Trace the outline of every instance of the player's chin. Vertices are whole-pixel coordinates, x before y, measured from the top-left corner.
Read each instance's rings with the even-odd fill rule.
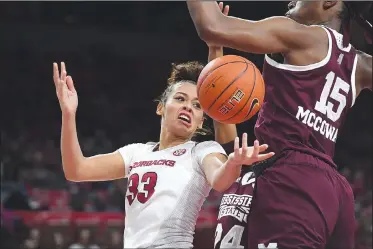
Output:
[[[179,137],[188,138],[192,137],[194,133],[196,130],[196,128],[192,126],[188,127],[184,125],[180,125],[180,124],[176,126],[174,130],[176,136]]]

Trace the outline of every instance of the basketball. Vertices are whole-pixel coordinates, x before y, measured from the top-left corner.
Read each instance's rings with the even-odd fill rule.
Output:
[[[252,62],[242,57],[233,55],[227,55],[213,60],[206,65],[199,76],[197,86],[197,94],[202,108],[207,115],[216,121],[227,124],[236,124],[244,122],[254,116],[259,110],[263,102],[265,91],[264,81],[260,71]]]

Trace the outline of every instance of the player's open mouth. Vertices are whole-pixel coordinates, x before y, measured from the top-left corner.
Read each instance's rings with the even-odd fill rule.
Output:
[[[178,119],[182,121],[189,127],[191,124],[191,118],[188,114],[182,113],[180,115],[179,113]]]

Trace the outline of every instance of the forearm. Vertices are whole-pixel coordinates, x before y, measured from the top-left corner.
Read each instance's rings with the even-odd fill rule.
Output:
[[[236,125],[234,124],[224,124],[214,120],[213,123],[214,127],[215,141],[221,144],[225,144],[234,140],[237,136],[237,132]]]
[[[252,24],[256,22],[233,17],[228,17],[222,14],[216,2],[202,1],[193,1],[191,0],[187,2],[189,12],[197,32],[200,38],[211,45],[228,47],[248,52],[253,52],[257,50],[250,40],[257,40],[255,32],[252,32]]]
[[[78,172],[78,168],[82,165],[85,159],[81,150],[78,139],[76,127],[76,119],[75,114],[69,115],[62,115],[61,141],[61,151],[63,168],[65,175],[67,179],[75,179]]]
[[[213,175],[212,184],[213,189],[218,190],[216,191],[222,192],[228,189],[237,179],[240,175],[241,170],[242,166],[240,165],[233,165],[228,162],[230,161],[226,161],[222,166],[216,169]]]
[[[324,30],[320,29],[319,27],[302,25],[286,17],[272,17],[257,21],[246,20],[230,16],[226,16],[222,14],[216,2],[200,1],[187,1],[189,12],[199,36],[202,40],[211,45],[227,47],[251,53],[263,54],[278,53],[287,53],[292,50],[297,49],[306,50],[311,49],[316,49],[323,43],[327,41],[327,36]]]
[[[217,3],[214,1],[209,2],[207,1],[202,1],[188,0],[187,3],[189,12],[197,31],[199,35],[205,31],[203,30],[209,29],[214,23],[219,16],[220,15],[222,15]]]
[[[208,61],[209,62],[219,57],[222,57],[223,55],[223,48],[221,47],[217,47],[211,46],[210,48],[209,46]]]

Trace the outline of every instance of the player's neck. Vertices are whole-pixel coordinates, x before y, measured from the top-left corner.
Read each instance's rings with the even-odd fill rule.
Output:
[[[337,19],[339,18],[334,18],[331,20],[323,23],[317,24],[319,25],[323,25],[334,30],[339,31],[341,27],[341,20]]]
[[[167,132],[161,132],[159,143],[158,150],[161,150],[176,146],[184,143],[190,140],[188,139],[177,137]]]

